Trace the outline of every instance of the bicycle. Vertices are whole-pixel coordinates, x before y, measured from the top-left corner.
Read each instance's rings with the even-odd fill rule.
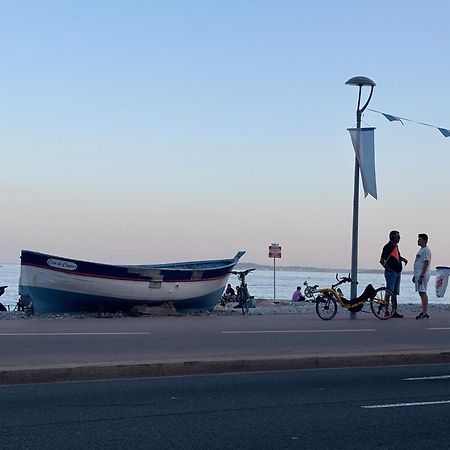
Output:
[[[338,286],[348,282],[352,282],[351,277],[345,277],[339,278],[337,273],[336,276],[337,283],[332,285],[331,288],[326,288],[320,289],[320,294],[316,296],[316,312],[319,317],[324,320],[330,320],[336,316],[338,303],[343,307],[352,312],[360,312],[368,301],[372,312],[378,319],[385,320],[393,316],[394,311],[390,306],[389,297],[386,299],[387,294],[390,294],[386,287],[381,287],[376,289],[370,284],[367,285],[363,293],[358,297],[353,299],[347,300]]]
[[[231,273],[237,275],[239,278],[240,283],[236,298],[238,303],[237,307],[241,306],[243,315],[249,314],[249,305],[248,301],[250,297],[247,285],[245,281],[245,277],[251,272],[255,270],[254,268],[245,270],[241,271],[231,271]]]
[[[316,297],[320,292],[319,285],[310,286],[306,280],[303,284],[305,287],[304,291],[305,301],[310,301],[314,302],[316,301]]]

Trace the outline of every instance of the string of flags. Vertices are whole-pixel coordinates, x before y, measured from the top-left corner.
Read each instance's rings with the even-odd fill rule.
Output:
[[[450,129],[443,128],[439,127],[429,124],[417,121],[402,117],[389,114],[379,111],[371,109],[368,108],[367,110],[383,115],[385,118],[391,122],[394,121],[398,121],[403,125],[404,125],[403,121],[407,121],[419,124],[438,129],[442,134],[445,137],[450,137]]]

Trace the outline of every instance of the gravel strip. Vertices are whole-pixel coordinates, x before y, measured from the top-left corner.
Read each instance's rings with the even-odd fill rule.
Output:
[[[299,302],[295,303],[283,300],[276,302],[264,299],[255,299],[255,308],[250,308],[249,315],[268,315],[291,314],[309,314],[315,315],[315,302]],[[76,318],[80,319],[91,318],[112,318],[129,317],[130,314],[120,312],[114,313],[70,313],[38,314],[34,315],[28,312],[15,311],[0,312],[0,320],[59,320],[68,318],[72,319]],[[177,313],[177,316],[201,316],[216,315],[220,316],[229,315],[242,315],[241,308],[234,308],[235,303],[231,303],[224,306],[218,305],[211,311],[200,313]],[[399,305],[399,311],[402,313],[418,314],[421,310],[420,303],[409,303]],[[450,312],[450,304],[436,304],[430,303],[429,308],[430,316],[434,312]],[[348,310],[338,307],[338,315],[348,315]],[[365,311],[371,313],[369,305],[366,306]]]

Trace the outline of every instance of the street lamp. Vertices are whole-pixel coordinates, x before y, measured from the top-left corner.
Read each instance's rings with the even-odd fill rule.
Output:
[[[357,298],[357,275],[358,269],[357,265],[358,261],[358,231],[359,209],[359,164],[355,153],[354,189],[353,208],[352,243],[351,270],[351,277],[352,281],[350,298]],[[345,84],[359,87],[357,110],[356,109],[357,128],[361,128],[361,115],[368,105],[372,97],[375,82],[368,78],[362,76],[358,76],[347,80]],[[366,102],[362,108],[360,107],[362,90],[363,86],[370,86],[370,93]],[[350,312],[350,319],[356,319],[356,312]]]

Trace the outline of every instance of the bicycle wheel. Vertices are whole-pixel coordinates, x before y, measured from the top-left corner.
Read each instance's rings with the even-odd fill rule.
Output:
[[[241,304],[243,315],[248,315],[249,312],[248,297],[244,297]]]
[[[392,304],[389,301],[388,295],[389,291],[384,287],[379,287],[375,292],[374,297],[370,301],[371,310],[376,317],[382,320],[389,319],[393,314]]]
[[[249,312],[249,306],[248,302],[249,296],[248,290],[246,285],[242,287],[240,291],[241,295],[241,306],[243,314],[243,315],[247,315]]]
[[[324,320],[330,320],[336,315],[337,311],[337,303],[334,297],[331,294],[325,293],[316,297],[316,312],[319,317]]]

